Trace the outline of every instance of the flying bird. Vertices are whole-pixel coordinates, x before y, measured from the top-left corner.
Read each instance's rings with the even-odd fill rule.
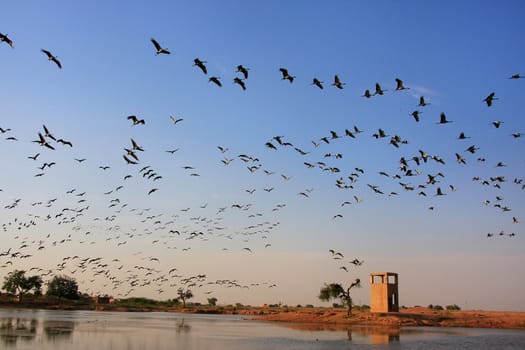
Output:
[[[67,146],[73,147],[72,143],[69,141],[63,139],[59,139],[55,142],[60,143]]]
[[[195,57],[193,66],[196,66],[200,68],[204,74],[207,74],[207,69],[204,63],[208,63],[206,61],[202,61],[198,58],[196,58]]]
[[[225,147],[219,146],[216,147],[221,151],[219,152],[224,153],[228,151],[229,149]]]
[[[233,83],[236,84],[237,84],[244,90],[246,90],[246,86],[243,80],[243,79],[236,77],[233,79]]]
[[[161,45],[153,38],[151,38],[151,42],[152,42],[156,50],[156,51],[155,55],[164,54],[170,54],[170,52],[166,47],[166,49],[161,47]]]
[[[419,102],[418,106],[423,107],[424,107],[430,104],[431,103],[428,103],[426,102],[424,97],[422,95],[419,100]]]
[[[238,65],[236,71],[237,72],[242,73],[244,77],[244,79],[248,79],[248,72],[249,68],[246,68],[242,65]]]
[[[500,121],[496,120],[498,121],[493,121],[492,124],[495,128],[499,128],[503,122],[501,121]]]
[[[267,142],[266,141],[265,146],[271,149],[277,150],[277,149],[271,142]]]
[[[467,136],[466,136],[464,132],[460,132],[459,137],[458,135],[458,139],[462,140],[464,139],[471,138]]]
[[[403,90],[405,90],[410,89],[408,88],[403,85],[403,81],[400,79],[396,78],[395,80],[397,85],[396,86],[395,90],[398,91]]]
[[[368,98],[372,97],[372,95],[368,89],[367,88],[362,96],[361,94],[361,97],[365,97]]]
[[[48,143],[45,139],[43,135],[40,133],[38,133],[39,137],[39,140],[31,141],[37,143],[41,146],[46,147],[53,150],[56,149]]]
[[[341,82],[339,77],[337,76],[339,75],[335,75],[334,78],[334,83],[333,81],[332,85],[339,89],[343,89],[345,84]]]
[[[377,84],[376,82],[375,87],[375,91],[374,95],[383,95],[385,91],[386,91],[388,90],[383,90],[378,82]]]
[[[140,121],[135,115],[131,115],[127,117],[127,119],[132,121],[133,125],[143,124],[143,125],[145,124],[145,120],[144,119],[140,119]]]
[[[222,87],[222,83],[220,82],[220,78],[215,76],[213,76],[208,79],[208,82],[212,82],[217,85],[217,86]]]
[[[48,57],[48,60],[54,62],[61,70],[62,66],[60,62],[57,58],[57,56],[54,56],[50,51],[43,49],[40,50]]]
[[[414,118],[416,122],[419,122],[420,118],[419,119],[419,114],[423,112],[418,111],[420,110],[416,110],[414,111],[410,114],[413,118]]]
[[[171,116],[170,117],[170,118],[174,124],[176,124],[184,120],[183,118],[178,118]]]
[[[14,45],[11,39],[8,38],[7,34],[4,34],[0,33],[0,41],[3,42],[4,42],[12,48],[14,48]]]
[[[491,93],[482,101],[486,102],[486,103],[488,107],[492,106],[493,101],[499,99],[494,97],[495,95],[495,93],[493,92]]]
[[[134,139],[131,139],[132,147],[133,150],[140,151],[144,151],[144,149],[138,145]]]
[[[125,155],[123,155],[123,157],[127,164],[133,165],[138,164],[137,162],[130,159]]]
[[[289,80],[290,83],[292,83],[295,78],[295,76],[291,76],[286,68],[279,68],[279,69],[282,74],[282,80]]]
[[[453,121],[447,120],[445,113],[441,113],[440,117],[440,121],[436,124],[445,124],[450,123]]]
[[[323,82],[317,79],[318,78],[313,78],[313,80],[311,84],[311,85],[315,85],[316,86],[320,89],[323,89]]]
[[[55,141],[56,141],[56,139],[51,133],[45,125],[43,125],[44,135],[44,136],[49,138]]]

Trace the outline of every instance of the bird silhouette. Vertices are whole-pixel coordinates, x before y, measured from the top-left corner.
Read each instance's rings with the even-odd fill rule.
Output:
[[[238,65],[236,69],[236,72],[242,73],[244,78],[244,79],[248,79],[248,74],[249,68],[246,68],[242,65]]]
[[[37,143],[41,146],[46,147],[52,150],[55,150],[55,148],[46,141],[44,137],[41,133],[38,133],[39,139],[40,140],[31,141]]]
[[[130,159],[125,155],[123,155],[123,159],[125,160],[127,164],[133,165],[138,164],[137,162]]]
[[[4,42],[12,48],[14,48],[14,45],[11,39],[8,38],[8,34],[4,34],[0,33],[0,42]]]
[[[403,85],[403,81],[401,79],[397,78],[395,80],[397,85],[396,86],[395,90],[398,91],[403,90],[405,90],[410,89],[408,88]]]
[[[168,49],[162,48],[160,44],[153,38],[151,38],[151,42],[152,42],[156,50],[155,56],[156,55],[163,54],[170,54],[170,52]]]
[[[131,139],[132,147],[133,150],[140,151],[144,151],[144,149],[138,145],[138,143],[133,139]]]
[[[224,153],[228,151],[229,149],[226,147],[221,146],[217,146],[217,148],[221,151],[219,152]]]
[[[246,90],[246,86],[243,80],[243,79],[236,77],[233,79],[233,83],[236,84],[237,84],[244,90]]]
[[[377,84],[376,82],[375,87],[375,91],[374,95],[383,95],[385,91],[386,91],[388,90],[383,90],[378,82]]]
[[[177,118],[173,116],[170,116],[170,118],[174,124],[176,124],[183,121],[185,119],[181,118]]]
[[[445,195],[442,191],[440,187],[438,187],[436,191],[436,196],[441,196]]]
[[[333,81],[332,85],[339,89],[343,89],[346,84],[341,82],[340,79],[337,74],[334,77],[334,83]]]
[[[131,115],[127,117],[127,119],[132,121],[133,123],[133,125],[143,124],[143,125],[145,124],[145,120],[144,119],[140,119],[140,121],[135,115]]]
[[[45,125],[43,125],[44,135],[44,136],[49,138],[55,141],[56,141],[56,139],[51,133]]]
[[[464,139],[471,138],[467,136],[466,136],[464,132],[460,132],[459,137],[458,135],[458,139],[462,140]]]
[[[499,98],[495,98],[495,94],[496,93],[492,92],[483,100],[487,105],[488,107],[492,106],[493,101],[498,99]]]
[[[193,66],[196,66],[200,68],[204,74],[207,74],[207,69],[204,63],[208,63],[206,61],[202,61],[198,58],[196,58],[195,57]]]
[[[54,62],[58,67],[60,70],[62,67],[61,63],[57,58],[57,56],[54,56],[50,51],[43,49],[40,50],[48,57],[48,60]]]
[[[424,107],[430,104],[431,103],[427,103],[425,100],[424,96],[421,96],[419,100],[419,102],[418,106],[423,107]]]
[[[361,97],[364,97],[368,98],[372,97],[372,95],[368,89],[366,89],[364,93]]]
[[[222,87],[222,83],[220,82],[220,78],[215,76],[213,76],[208,79],[208,82],[212,82],[217,85],[217,86]]]
[[[72,142],[62,139],[58,139],[56,142],[70,147],[74,147],[73,146]]]
[[[279,69],[282,74],[282,80],[289,80],[290,83],[292,83],[295,78],[295,76],[291,76],[286,68],[279,68]]]
[[[421,113],[423,113],[417,110],[416,110],[414,111],[410,114],[413,118],[414,118],[416,122],[419,122],[420,121],[419,114]]]
[[[436,124],[445,124],[453,122],[454,121],[447,120],[445,113],[441,113],[440,115],[440,119],[438,123]]]
[[[516,73],[509,77],[509,79],[518,79],[525,78],[525,76],[522,76],[518,73]]]
[[[496,120],[498,121],[493,121],[492,124],[495,128],[499,128],[503,122],[501,121],[500,121]]]
[[[313,80],[311,84],[311,85],[315,85],[316,86],[320,89],[323,89],[323,82],[317,79],[318,78],[313,78]]]

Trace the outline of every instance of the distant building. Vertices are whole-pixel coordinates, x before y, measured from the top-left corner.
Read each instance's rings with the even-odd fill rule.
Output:
[[[371,312],[398,312],[399,310],[398,278],[398,273],[386,272],[370,273],[370,282],[371,304]]]

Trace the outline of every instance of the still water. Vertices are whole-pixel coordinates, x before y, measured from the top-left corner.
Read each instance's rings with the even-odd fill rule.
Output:
[[[285,325],[258,321],[244,320],[242,316],[228,315],[185,315],[169,313],[153,313],[76,311],[20,310],[0,310],[0,349],[79,350],[85,349],[110,350],[162,350],[166,349],[197,350],[233,350],[248,349],[252,350],[273,349],[285,350],[318,349],[476,349],[525,349],[525,331],[452,328],[427,328],[413,327],[397,328],[351,327],[341,328],[319,327],[311,325]]]

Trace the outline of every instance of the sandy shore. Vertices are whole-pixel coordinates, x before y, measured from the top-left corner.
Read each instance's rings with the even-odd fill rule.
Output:
[[[419,307],[405,309],[396,313],[375,313],[355,311],[351,317],[347,317],[345,309],[317,308],[297,308],[285,310],[272,309],[247,310],[241,314],[251,315],[252,319],[277,322],[317,325],[317,329],[330,328],[335,328],[353,325],[388,326],[386,327],[407,326],[452,327],[485,328],[516,329],[525,330],[525,312],[485,311],[478,310],[460,311],[442,311]]]

